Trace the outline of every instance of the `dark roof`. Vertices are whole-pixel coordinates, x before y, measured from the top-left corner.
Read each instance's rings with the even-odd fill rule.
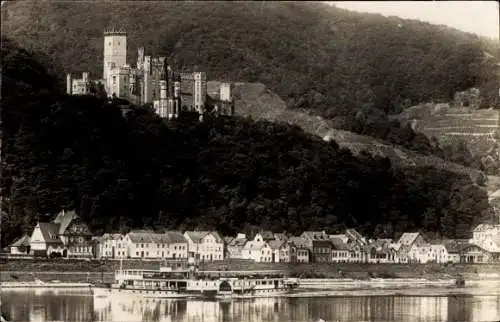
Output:
[[[288,241],[292,243],[296,246],[300,248],[309,248],[309,243],[306,239],[301,237],[297,237],[293,236],[294,237],[290,237]]]
[[[183,234],[179,232],[175,231],[168,231],[166,232],[165,233],[166,239],[168,243],[187,243],[187,241]]]
[[[229,246],[238,247],[242,247],[246,244],[247,240],[246,238],[233,238],[228,244]]]
[[[457,253],[461,252],[463,248],[464,248],[471,244],[467,240],[453,239],[442,240],[442,244],[446,249],[448,253]]]
[[[284,241],[272,240],[268,242],[269,246],[273,249],[278,249],[283,245]]]
[[[38,225],[45,242],[48,244],[62,244],[62,240],[59,237],[59,225],[60,224],[39,222]]]
[[[191,240],[196,243],[198,243],[201,239],[210,234],[212,234],[215,238],[218,243],[224,242],[220,236],[217,232],[213,231],[187,231],[186,233]]]
[[[350,248],[349,245],[348,245],[341,240],[340,238],[333,237],[329,239],[331,240],[331,241],[335,250],[343,250],[347,251],[351,249]]]
[[[312,240],[329,240],[329,236],[323,231],[304,231],[302,235]]]
[[[11,247],[17,247],[26,246],[24,247],[30,246],[30,237],[27,235],[25,235],[20,238],[14,241],[10,246]]]
[[[264,240],[269,239],[275,239],[275,238],[274,234],[270,231],[262,231],[259,233],[263,236],[262,237]]]
[[[63,235],[70,224],[74,219],[78,218],[78,216],[74,210],[70,211],[67,212],[63,210],[56,217],[56,218],[51,222],[55,224],[59,224],[59,227],[58,234]]]

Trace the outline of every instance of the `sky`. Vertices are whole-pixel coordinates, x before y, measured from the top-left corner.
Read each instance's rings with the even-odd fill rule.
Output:
[[[329,1],[338,7],[350,10],[373,13],[379,13],[385,16],[398,16],[402,18],[419,20],[428,22],[432,24],[445,25],[464,31],[499,40],[499,5],[497,1],[389,1]]]

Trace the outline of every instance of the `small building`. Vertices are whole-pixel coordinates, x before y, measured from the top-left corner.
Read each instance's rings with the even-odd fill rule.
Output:
[[[491,255],[488,251],[481,247],[477,245],[469,245],[465,247],[462,250],[460,257],[460,262],[463,263],[487,263],[491,261],[492,260]]]
[[[266,243],[258,233],[254,239],[246,243],[242,250],[242,258],[245,259],[253,260],[256,262],[272,262],[273,256],[273,251],[267,242]]]
[[[311,260],[311,254],[312,248],[309,247],[309,242],[305,238],[299,237],[295,237],[295,236],[289,238],[288,242],[293,244],[295,246],[296,252],[296,261],[293,261],[293,258],[291,258],[292,262],[301,263],[309,263]]]
[[[378,239],[370,244],[364,247],[365,250],[368,255],[368,263],[392,263],[396,262],[397,258],[397,252],[391,245],[392,240],[382,239]]]
[[[420,246],[426,243],[425,239],[420,232],[414,232],[412,233],[403,233],[398,242],[400,244],[403,246]]]
[[[268,244],[272,251],[272,257],[271,262],[278,263],[276,262],[281,262],[280,251],[281,247],[284,243],[285,242],[274,240],[275,239],[268,241]]]
[[[25,235],[20,238],[14,241],[9,247],[9,253],[12,255],[29,255],[30,253],[30,237],[29,235]]]
[[[451,263],[459,263],[460,261],[460,256],[462,252],[462,249],[465,248],[470,245],[467,240],[451,239],[447,239],[442,241],[442,243],[446,249],[447,254],[448,258],[447,258],[446,262]]]
[[[297,262],[297,248],[294,243],[287,240],[288,241],[283,241],[279,249],[279,260],[280,262],[289,263],[293,263]]]
[[[30,254],[36,257],[67,257],[67,250],[58,234],[59,225],[53,223],[39,222],[35,227],[31,235],[30,240]]]
[[[313,240],[312,243],[312,256],[313,262],[318,263],[327,263],[331,262],[332,258],[332,251],[333,245],[330,239],[329,238],[325,240]]]
[[[97,258],[127,258],[128,254],[127,245],[122,234],[111,234],[105,233],[100,239],[99,237],[98,246],[99,249],[98,254],[99,254]]]
[[[188,231],[183,234],[188,243],[188,257],[193,259],[196,261],[216,261],[224,259],[224,244],[223,240],[217,232],[213,231]]]
[[[230,259],[242,259],[242,252],[243,248],[247,242],[247,237],[243,234],[238,234],[236,238],[230,237],[228,237],[224,238],[225,252],[225,253],[224,257]]]
[[[67,257],[93,258],[93,251],[92,234],[87,224],[77,215],[75,211],[68,211],[62,210],[53,221],[54,224],[58,225],[58,234],[63,242],[67,250]]]
[[[330,239],[332,243],[332,257],[331,261],[337,263],[342,263],[349,262],[350,258],[351,249],[347,243],[347,238],[342,239],[342,237],[338,235],[330,235]]]

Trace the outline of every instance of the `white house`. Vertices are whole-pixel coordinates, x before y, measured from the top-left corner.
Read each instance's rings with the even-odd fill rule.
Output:
[[[260,234],[256,234],[253,240],[247,242],[242,250],[242,259],[248,259],[253,260],[256,262],[272,262],[273,258],[273,251],[267,242],[265,242]]]
[[[46,257],[55,254],[59,256],[67,256],[67,251],[61,239],[58,234],[59,229],[59,225],[52,223],[39,222],[35,227],[31,235],[30,240],[30,254],[39,257]]]
[[[121,234],[108,234],[106,233],[100,238],[98,246],[99,249],[98,253],[98,257],[103,258],[127,258],[128,254],[128,245],[124,238],[126,237]]]
[[[9,246],[11,255],[29,255],[30,251],[30,236],[26,235],[25,235],[20,238],[16,240]]]
[[[500,225],[479,224],[473,231],[473,238],[469,240],[470,243],[477,245],[490,252],[496,253],[500,251]]]
[[[188,244],[185,238],[180,232],[172,231],[168,231],[164,233],[156,233],[152,231],[144,230],[136,230],[128,233],[123,240],[127,246],[127,257],[132,258],[167,259],[187,259],[188,249]]]
[[[213,231],[186,231],[184,234],[185,239],[187,240],[188,246],[188,257],[197,261],[216,261],[224,259],[224,241],[217,232]]]
[[[276,240],[272,240],[268,242],[269,247],[271,248],[272,252],[271,257],[272,255],[271,261],[276,263],[279,262],[284,262],[286,261],[285,256],[285,249],[283,249],[283,259],[280,253],[281,247],[285,242],[283,241]]]
[[[425,263],[432,262],[436,263],[459,262],[459,255],[456,253],[449,253],[447,248],[444,244],[438,243],[440,244],[426,244],[419,246],[415,246],[410,249],[409,255],[411,260],[415,262],[421,263]]]

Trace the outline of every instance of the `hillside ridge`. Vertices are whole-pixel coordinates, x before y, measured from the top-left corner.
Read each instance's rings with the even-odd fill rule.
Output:
[[[388,157],[393,164],[402,167],[429,166],[448,170],[456,173],[469,175],[474,182],[485,181],[491,182],[481,171],[450,162],[435,156],[426,156],[372,137],[361,135],[348,131],[335,129],[328,120],[304,111],[286,109],[286,104],[278,95],[274,93],[263,84],[238,82],[235,86],[235,109],[236,115],[276,122],[283,122],[301,127],[305,131],[320,137],[327,141],[333,140],[342,147],[348,148],[355,155],[365,151],[377,156]],[[208,94],[214,92],[220,82],[216,81],[208,81]],[[491,187],[487,184],[487,192],[495,191],[496,184]],[[494,180],[495,176],[488,176]]]

